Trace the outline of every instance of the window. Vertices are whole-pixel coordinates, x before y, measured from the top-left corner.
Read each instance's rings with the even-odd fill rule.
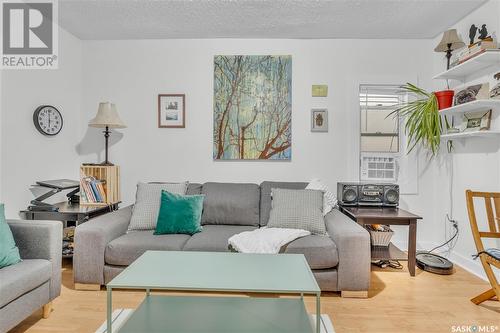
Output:
[[[394,111],[401,102],[401,94],[398,93],[399,86],[367,85],[361,85],[359,94],[361,115],[361,152],[399,153],[400,149],[399,126],[399,119],[389,114]]]
[[[390,114],[396,110],[406,96],[400,92],[400,86],[394,85],[361,85],[359,92],[361,126],[360,133],[360,181],[380,181],[393,182],[397,181],[398,171],[398,158],[401,154],[400,119]]]

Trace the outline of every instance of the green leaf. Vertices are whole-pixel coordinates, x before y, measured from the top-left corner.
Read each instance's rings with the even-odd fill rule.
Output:
[[[408,138],[408,153],[412,151],[418,144],[430,150],[434,157],[439,151],[441,141],[440,138],[443,127],[442,120],[439,114],[437,99],[434,93],[430,93],[408,82],[407,84],[401,87],[402,91],[412,95],[414,99],[405,103],[400,104],[397,109],[389,114],[388,117],[399,117],[403,119],[405,123],[404,128]],[[449,127],[448,121],[445,119],[447,128]]]

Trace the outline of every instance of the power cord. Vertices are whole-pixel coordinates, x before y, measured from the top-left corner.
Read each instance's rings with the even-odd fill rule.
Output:
[[[453,249],[456,244],[456,242],[458,239],[459,233],[458,222],[455,220],[450,218],[448,214],[446,214],[447,221],[451,223],[454,229],[454,233],[452,237],[442,244],[437,246],[432,249],[428,251],[422,251],[419,253],[431,253],[438,249],[450,244],[448,248],[448,253]],[[455,242],[452,241],[456,240],[455,241]]]
[[[392,260],[382,260],[374,261],[371,263],[381,268],[386,268],[388,267],[396,269],[402,269],[403,267],[398,260],[394,260],[390,259]]]

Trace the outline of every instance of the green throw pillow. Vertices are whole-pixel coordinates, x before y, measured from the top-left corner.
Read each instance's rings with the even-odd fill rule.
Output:
[[[156,228],[154,235],[167,234],[194,234],[202,230],[201,223],[201,218],[203,206],[204,195],[184,195],[174,194],[167,191],[163,190],[161,194],[161,201]]]
[[[4,204],[0,204],[0,269],[17,263],[21,261],[19,251],[16,245],[10,228],[5,219]]]

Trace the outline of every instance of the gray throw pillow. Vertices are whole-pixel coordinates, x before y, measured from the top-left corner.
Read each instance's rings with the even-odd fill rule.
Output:
[[[267,227],[301,229],[307,230],[314,234],[325,235],[326,231],[323,213],[323,192],[316,190],[295,190],[272,188],[272,208],[270,213],[270,217]]]
[[[143,183],[139,182],[137,186],[136,197],[136,202],[135,202],[128,230],[154,230],[156,227],[161,200],[161,193],[163,189],[171,193],[185,195],[187,188],[187,182],[177,183]]]

